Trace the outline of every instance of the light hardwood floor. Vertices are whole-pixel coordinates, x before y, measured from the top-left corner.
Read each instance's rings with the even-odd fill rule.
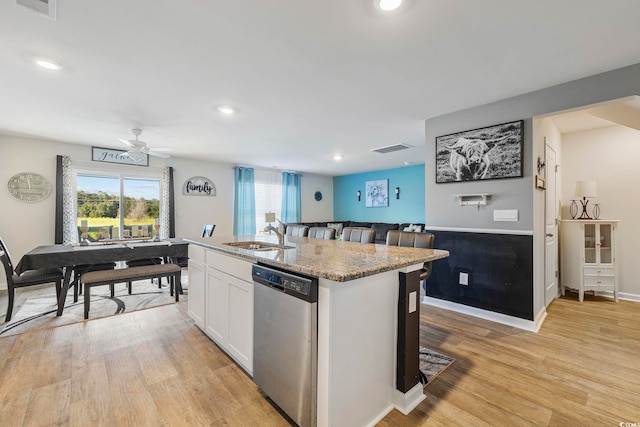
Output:
[[[185,302],[0,339],[0,426],[38,425],[109,426],[134,425],[198,426],[202,425],[277,426],[289,424],[264,398],[248,376],[222,353],[187,317]],[[550,304],[547,319],[538,335],[429,306],[421,306],[421,344],[457,358],[456,362],[425,388],[427,399],[407,417],[394,410],[381,422],[380,426],[531,426],[618,426],[620,422],[640,422],[640,304],[587,296],[584,303],[579,303],[573,293]]]

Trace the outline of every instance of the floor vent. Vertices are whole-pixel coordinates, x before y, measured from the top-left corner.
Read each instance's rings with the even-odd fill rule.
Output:
[[[406,149],[413,147],[412,146],[405,144],[393,144],[395,145],[391,145],[371,150],[372,151],[384,154],[393,152]]]
[[[25,7],[41,15],[53,20],[56,20],[56,4],[57,0],[16,0],[17,4]]]

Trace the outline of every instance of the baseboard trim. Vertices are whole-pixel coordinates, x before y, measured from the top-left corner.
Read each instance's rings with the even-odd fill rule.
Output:
[[[411,389],[405,393],[400,392],[399,390],[394,390],[395,396],[395,400],[394,404],[395,408],[405,415],[407,415],[421,403],[426,397],[423,390],[424,386],[420,382]]]
[[[389,406],[370,422],[370,423],[366,424],[366,427],[374,427],[381,421],[394,409],[394,405],[389,405]]]
[[[640,295],[636,294],[628,293],[618,291],[618,299],[622,300],[634,302],[640,302]],[[614,299],[613,291],[595,291],[595,295],[604,297]],[[577,295],[579,291],[574,288],[565,288],[565,293],[570,292]],[[589,291],[584,291],[591,293],[590,289]]]
[[[427,231],[433,230],[434,231],[441,231],[462,232],[473,233],[496,234],[522,235],[533,236],[533,230],[523,230],[501,229],[468,228],[452,227],[433,226],[425,225],[424,230]]]
[[[623,300],[635,302],[640,302],[640,295],[620,292],[618,292],[618,299]],[[596,295],[614,299],[613,291],[598,291],[597,290]]]
[[[640,295],[635,294],[625,293],[620,292],[618,293],[619,299],[621,299],[626,300],[634,302],[640,302]],[[613,295],[611,292],[611,296],[613,299]]]
[[[536,319],[532,321],[477,308],[453,302],[427,296],[422,299],[422,303],[429,305],[476,317],[502,324],[533,332],[538,332],[546,316],[546,311],[544,308],[536,315]]]

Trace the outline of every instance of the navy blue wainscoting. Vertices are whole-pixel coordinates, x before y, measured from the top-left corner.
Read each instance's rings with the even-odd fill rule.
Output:
[[[533,321],[533,235],[516,235],[426,230],[435,234],[435,248],[449,250],[450,257],[433,262],[432,276],[426,281],[426,292],[427,296],[441,299]],[[467,285],[459,284],[466,277]]]

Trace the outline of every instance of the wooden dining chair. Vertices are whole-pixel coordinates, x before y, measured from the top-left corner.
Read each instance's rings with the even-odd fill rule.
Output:
[[[55,283],[56,289],[56,301],[60,295],[62,282],[64,277],[62,268],[49,268],[34,270],[29,270],[19,275],[15,273],[13,265],[6,247],[0,237],[0,259],[4,267],[6,277],[8,293],[8,303],[5,322],[11,321],[15,295],[15,289],[25,287],[49,283]]]

